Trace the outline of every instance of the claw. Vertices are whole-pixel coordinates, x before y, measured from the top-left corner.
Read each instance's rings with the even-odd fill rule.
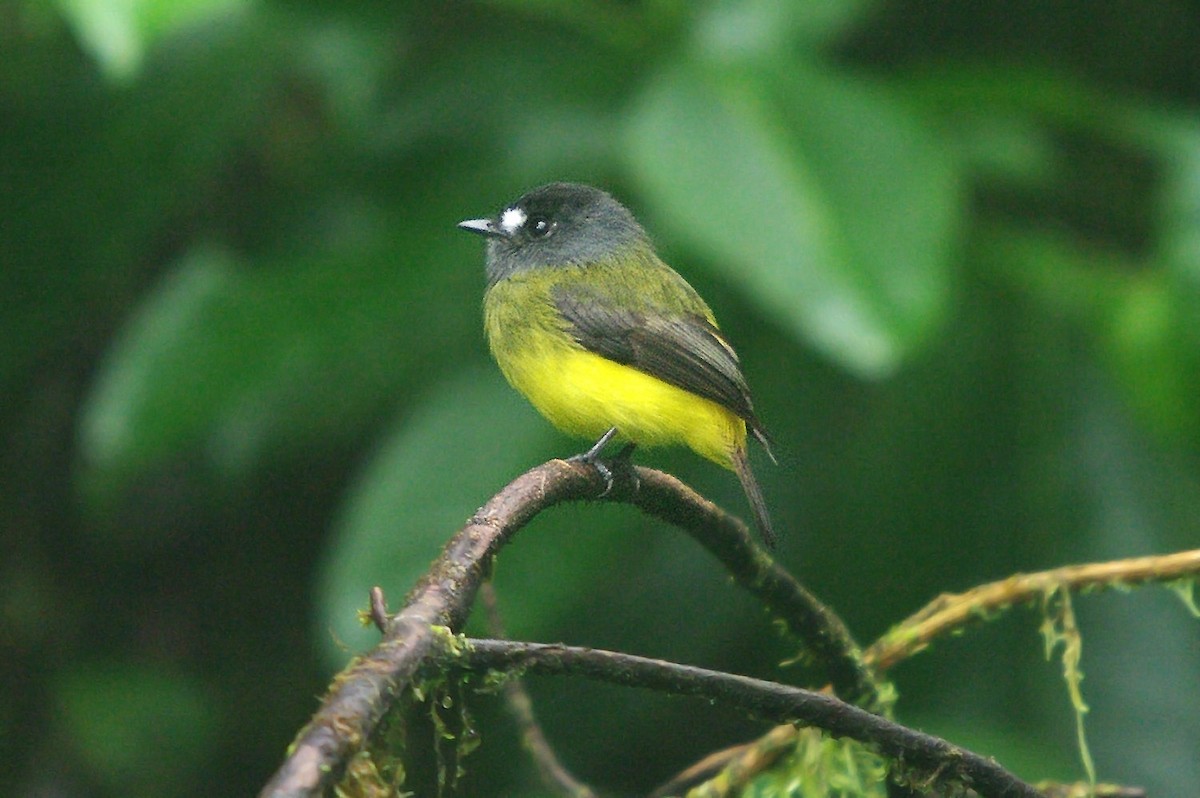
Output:
[[[611,492],[614,482],[613,474],[610,468],[602,461],[596,460],[592,464],[605,482],[605,488],[597,498],[604,498]]]

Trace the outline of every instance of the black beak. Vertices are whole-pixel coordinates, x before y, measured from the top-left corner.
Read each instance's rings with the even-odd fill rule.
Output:
[[[458,223],[457,227],[486,237],[492,237],[501,238],[506,237],[505,233],[500,229],[489,219],[472,219],[463,221]]]

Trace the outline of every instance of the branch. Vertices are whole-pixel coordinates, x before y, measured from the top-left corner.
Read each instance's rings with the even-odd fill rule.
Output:
[[[526,523],[543,510],[560,502],[597,498],[606,487],[594,466],[554,459],[521,475],[485,504],[453,538],[407,597],[405,607],[389,620],[381,618],[381,603],[372,600],[372,618],[387,629],[376,648],[355,660],[337,676],[319,709],[294,742],[285,761],[260,793],[261,798],[314,798],[339,779],[348,761],[368,741],[382,717],[413,679],[446,629],[456,633],[466,619],[480,584],[490,571],[493,557]],[[685,530],[720,560],[739,583],[779,615],[825,669],[836,690],[849,700],[876,709],[882,705],[878,684],[844,625],[753,541],[745,525],[673,477],[654,470],[614,461],[610,464],[615,480],[605,500],[630,503]]]
[[[960,594],[943,594],[919,611],[891,629],[865,652],[864,659],[882,673],[922,650],[933,640],[979,619],[1017,604],[1029,602],[1057,589],[1076,591],[1092,588],[1107,588],[1154,582],[1166,582],[1200,575],[1200,549],[1171,554],[1065,567],[1031,574],[1017,574],[1006,579],[977,587]]]
[[[289,749],[288,757],[260,793],[261,798],[316,798],[339,779],[349,759],[366,744],[382,717],[433,652],[435,640],[448,627],[456,631],[463,624],[482,580],[490,570],[493,557],[506,542],[542,509],[561,501],[586,498],[599,492],[601,480],[593,469],[555,460],[524,473],[486,503],[446,545],[442,553],[408,596],[405,607],[386,623],[386,631],[377,647],[355,660],[336,677],[323,703]]]
[[[950,787],[969,787],[985,798],[1043,798],[1041,793],[987,758],[958,747],[938,737],[916,731],[825,694],[761,680],[615,652],[567,646],[492,640],[465,640],[463,645],[446,646],[441,654],[445,665],[472,671],[513,670],[549,675],[579,675],[618,685],[640,687],[715,700],[767,720],[819,727],[835,737],[848,737],[901,764],[911,776]]]
[[[1067,784],[1052,782],[1039,782],[1036,786],[1046,798],[1147,798],[1147,793],[1143,788],[1112,784],[1079,782]]]
[[[779,759],[795,750],[799,730],[793,724],[780,724],[754,742],[738,745],[710,754],[677,774],[651,792],[648,798],[668,798],[686,793],[700,784],[710,782],[722,773],[726,774],[722,795],[731,795],[744,788],[757,776],[771,768]]]

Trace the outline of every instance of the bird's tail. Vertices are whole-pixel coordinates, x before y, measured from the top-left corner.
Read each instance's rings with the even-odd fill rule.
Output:
[[[731,457],[733,468],[740,481],[751,508],[755,522],[765,545],[770,549],[774,549],[777,540],[767,506],[757,481],[752,471],[748,458],[747,448],[743,445],[735,448]]]

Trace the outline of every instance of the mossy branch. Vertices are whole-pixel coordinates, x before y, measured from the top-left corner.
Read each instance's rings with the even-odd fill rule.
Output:
[[[466,639],[444,649],[443,665],[476,672],[499,670],[548,675],[578,675],[615,684],[706,698],[747,712],[762,719],[820,728],[836,738],[851,738],[895,762],[902,762],[906,777],[926,787],[938,786],[956,794],[966,787],[987,798],[1043,798],[1036,788],[1023,782],[991,760],[842,701],[828,694],[751,678],[616,652],[561,645]]]
[[[1019,574],[996,582],[982,585],[960,594],[944,594],[890,630],[864,652],[864,659],[882,673],[926,648],[932,641],[972,623],[989,619],[1015,605],[1039,602],[1046,617],[1042,632],[1047,635],[1048,657],[1053,644],[1079,638],[1072,619],[1068,628],[1063,628],[1062,607],[1052,611],[1074,592],[1128,587],[1153,583],[1179,587],[1185,603],[1194,614],[1200,615],[1188,589],[1200,573],[1200,550],[1064,567],[1030,574]],[[781,735],[795,734],[792,726],[780,726],[752,743],[706,757],[703,771],[710,777],[736,765],[739,756],[754,759],[775,753]],[[1130,786],[1084,782],[1069,784],[1042,782],[1036,786],[1049,796],[1073,798],[1145,798],[1144,789]],[[1069,658],[1063,664],[1076,714],[1080,747],[1089,776],[1094,773],[1083,739],[1081,721],[1084,705],[1079,690],[1078,664]]]
[[[864,660],[882,673],[924,649],[934,640],[980,619],[991,617],[1016,605],[1032,602],[1057,591],[1071,592],[1137,585],[1151,582],[1168,583],[1200,575],[1200,549],[1169,554],[1063,567],[1036,573],[1014,575],[1002,580],[977,587],[960,594],[943,594],[919,611],[895,626],[865,651]]]
[[[260,793],[264,798],[315,798],[339,778],[350,758],[364,746],[387,711],[432,655],[438,639],[461,628],[496,554],[534,515],[560,502],[598,498],[605,484],[594,467],[555,459],[524,473],[484,505],[452,539],[408,596],[400,612],[388,618],[377,594],[372,600],[372,614],[385,631],[380,643],[337,676],[317,713],[301,731],[280,768]],[[824,667],[839,695],[873,709],[882,705],[881,690],[843,623],[757,546],[743,523],[668,474],[619,462],[611,464],[616,481],[604,499],[632,504],[687,531],[722,562],[736,580],[782,618],[789,628],[808,648],[817,666]]]
[[[496,553],[539,511],[558,502],[595,496],[599,478],[589,469],[553,460],[522,475],[481,507],[446,545],[441,554],[410,593],[402,610],[388,618],[379,593],[373,593],[372,611],[386,631],[376,648],[356,659],[336,677],[321,706],[290,747],[286,759],[260,793],[261,798],[317,798],[339,779],[350,759],[366,744],[379,722],[433,654],[436,642],[448,629],[460,629]]]

